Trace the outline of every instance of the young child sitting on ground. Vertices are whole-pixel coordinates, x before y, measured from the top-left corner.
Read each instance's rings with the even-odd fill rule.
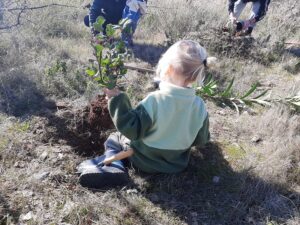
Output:
[[[188,40],[184,40],[176,43],[167,50],[158,63],[157,74],[161,80],[158,90],[149,94],[136,108],[132,108],[130,101],[127,95],[121,92],[117,89],[110,90],[106,89],[105,93],[108,99],[108,106],[111,117],[118,131],[118,132],[111,134],[105,143],[105,154],[92,160],[85,161],[77,168],[81,174],[80,179],[81,186],[92,188],[100,188],[106,186],[122,185],[128,183],[128,176],[124,167],[124,162],[120,160],[115,161],[109,160],[115,156],[124,155],[121,157],[115,157],[117,160],[130,155],[130,162],[138,169],[144,172],[151,173],[175,173],[183,171],[188,165],[191,147],[203,145],[208,142],[210,137],[209,128],[209,120],[205,105],[202,99],[195,95],[195,90],[190,87],[192,83],[203,79],[203,71],[209,62],[205,49],[196,42]]]

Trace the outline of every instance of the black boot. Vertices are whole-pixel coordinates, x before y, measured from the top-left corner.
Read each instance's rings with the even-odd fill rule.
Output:
[[[253,27],[248,27],[244,32],[244,36],[250,36],[253,30]]]

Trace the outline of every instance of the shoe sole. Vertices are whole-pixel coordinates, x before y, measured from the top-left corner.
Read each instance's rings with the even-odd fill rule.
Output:
[[[92,173],[82,174],[79,179],[79,183],[84,187],[96,189],[100,189],[100,188],[117,186],[124,185],[129,181],[128,175],[124,172],[120,173],[110,173],[107,172],[103,173]]]

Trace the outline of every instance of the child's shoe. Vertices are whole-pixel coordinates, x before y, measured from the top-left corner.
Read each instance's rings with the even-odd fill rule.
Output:
[[[123,167],[116,165],[112,164],[109,166],[102,166],[104,167],[98,166],[98,167],[85,170],[81,175],[79,179],[79,183],[84,187],[95,189],[99,189],[107,187],[112,187],[117,186],[124,185],[128,183],[129,179],[128,175],[126,171]]]
[[[93,168],[97,169],[97,165],[105,160],[106,156],[104,155],[103,155],[90,159],[86,160],[80,163],[76,168],[77,169],[76,173],[80,174],[87,170],[93,169]]]

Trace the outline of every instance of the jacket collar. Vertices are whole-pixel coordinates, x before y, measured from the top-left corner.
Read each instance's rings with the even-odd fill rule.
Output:
[[[176,95],[193,96],[195,96],[195,90],[192,88],[188,88],[177,86],[173,84],[163,81],[159,84],[160,91],[171,94]]]

